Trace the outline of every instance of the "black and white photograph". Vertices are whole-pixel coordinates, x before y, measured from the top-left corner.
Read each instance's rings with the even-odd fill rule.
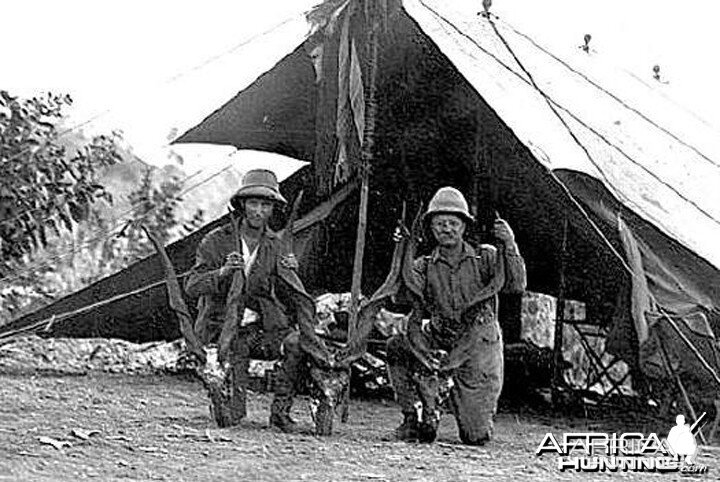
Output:
[[[720,66],[718,62],[720,4],[711,1],[625,0],[228,0],[182,1],[1,0],[0,16],[0,481],[507,481],[720,480]]]

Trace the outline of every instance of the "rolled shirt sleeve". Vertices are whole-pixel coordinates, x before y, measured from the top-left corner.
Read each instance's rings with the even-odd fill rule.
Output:
[[[516,243],[512,242],[505,246],[504,252],[505,260],[506,281],[502,293],[521,293],[525,291],[527,284],[527,279],[526,266],[524,260],[520,254]]]
[[[521,293],[525,291],[527,282],[526,268],[524,260],[520,254],[516,243],[512,242],[506,246],[501,250],[504,256],[505,266],[505,283],[502,288],[501,292],[506,294]],[[481,256],[480,269],[484,279],[490,279],[495,273],[498,250],[495,246],[489,245],[480,245]]]

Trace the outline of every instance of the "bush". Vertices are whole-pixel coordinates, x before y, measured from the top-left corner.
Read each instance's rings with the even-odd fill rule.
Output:
[[[87,217],[94,202],[100,198],[111,202],[111,196],[97,181],[98,170],[120,161],[115,136],[98,136],[71,155],[59,141],[58,122],[62,119],[62,108],[71,103],[70,97],[50,94],[30,99],[20,99],[12,96],[5,91],[0,91],[0,220],[0,279],[13,269],[13,263],[42,247],[47,247],[50,234],[59,236],[62,230],[71,230],[73,222],[79,222]]]
[[[113,273],[154,252],[140,226],[144,225],[166,243],[173,237],[193,230],[202,224],[203,213],[198,209],[190,221],[184,223],[179,214],[183,182],[175,177],[156,182],[153,176],[158,171],[147,167],[138,185],[129,195],[130,209],[118,219],[105,207],[112,202],[112,197],[99,180],[110,167],[122,159],[118,135],[97,136],[70,156],[58,141],[62,134],[56,126],[62,118],[62,107],[70,103],[69,97],[53,96],[20,100],[0,91],[0,214],[0,246],[3,252],[0,267],[0,324],[36,309]]]

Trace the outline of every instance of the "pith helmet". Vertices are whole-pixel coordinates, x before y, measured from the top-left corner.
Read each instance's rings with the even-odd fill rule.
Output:
[[[287,203],[286,199],[280,194],[278,182],[276,176],[272,171],[263,169],[255,169],[247,172],[242,179],[241,186],[231,199],[229,204],[238,209],[242,200],[251,197],[268,199],[283,204]]]
[[[474,218],[469,211],[468,204],[463,195],[460,191],[452,187],[442,187],[436,193],[430,201],[424,217],[427,221],[435,214],[454,214],[459,216],[467,222],[473,222]]]

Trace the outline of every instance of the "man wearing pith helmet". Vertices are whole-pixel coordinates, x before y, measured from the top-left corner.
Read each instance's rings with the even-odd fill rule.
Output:
[[[523,292],[526,284],[526,270],[512,231],[506,220],[497,219],[492,227],[499,246],[481,245],[476,249],[463,239],[467,226],[474,222],[462,193],[453,187],[443,187],[431,198],[425,218],[437,244],[430,255],[417,258],[414,263],[413,276],[422,293],[422,299],[416,299],[408,322],[407,333],[391,337],[387,345],[389,372],[396,396],[404,416],[403,422],[395,431],[400,440],[434,442],[439,421],[438,399],[444,388],[449,387],[449,400],[456,419],[461,441],[466,444],[481,445],[491,439],[494,417],[503,381],[503,348],[502,335],[497,316],[497,292]]]
[[[332,360],[325,346],[314,334],[314,300],[306,293],[296,272],[297,264],[293,254],[287,252],[279,236],[269,228],[268,222],[275,210],[286,206],[286,201],[279,191],[278,182],[273,172],[266,170],[251,170],[244,176],[240,187],[230,200],[230,204],[239,215],[239,230],[229,224],[213,230],[202,241],[196,253],[196,261],[186,283],[186,292],[190,297],[197,298],[199,314],[195,329],[202,343],[216,343],[224,321],[227,295],[235,272],[244,269],[246,296],[244,313],[238,313],[240,327],[233,346],[231,362],[234,376],[241,391],[240,396],[244,404],[250,359],[282,360],[275,383],[275,396],[271,407],[270,424],[284,430],[292,430],[294,423],[289,416],[298,377],[309,361],[323,366],[332,366]]]

